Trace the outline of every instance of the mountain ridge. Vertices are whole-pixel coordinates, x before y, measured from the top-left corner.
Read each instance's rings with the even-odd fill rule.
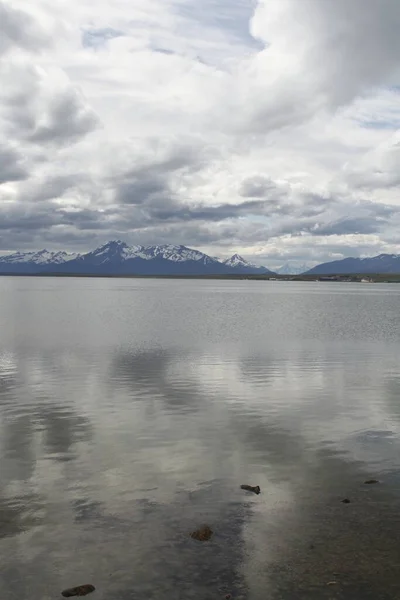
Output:
[[[373,257],[360,258],[350,257],[344,259],[322,263],[307,270],[305,265],[294,268],[290,263],[277,268],[275,272],[266,267],[253,264],[236,253],[226,260],[210,256],[198,250],[182,245],[169,244],[147,245],[130,245],[120,240],[112,240],[88,252],[80,254],[61,251],[50,251],[46,249],[37,251],[17,252],[0,256],[0,274],[35,274],[122,275],[178,276],[235,275],[289,275],[293,274],[312,275],[392,274],[400,274],[400,254],[383,254]]]
[[[364,274],[393,274],[400,273],[400,255],[394,254],[381,254],[374,257],[358,258],[350,257],[340,260],[323,263],[316,266],[306,272],[305,275],[341,275]]]
[[[41,274],[52,273],[56,274],[99,275],[189,275],[272,274],[269,269],[250,264],[237,254],[225,261],[214,258],[198,250],[181,245],[165,244],[148,246],[138,245],[131,246],[120,240],[112,240],[84,254],[72,254],[61,251],[51,252],[44,250],[33,252],[17,252],[10,255],[0,256],[0,274],[10,273],[19,274]]]

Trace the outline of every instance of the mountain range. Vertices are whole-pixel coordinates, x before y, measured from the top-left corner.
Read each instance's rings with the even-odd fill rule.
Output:
[[[254,265],[237,254],[226,260],[221,260],[194,249],[181,245],[170,244],[147,246],[136,245],[130,246],[119,240],[109,242],[89,252],[82,254],[43,250],[32,252],[21,252],[0,256],[0,274],[44,274],[49,273],[60,274],[95,275],[142,275],[167,276],[204,275],[275,275],[268,267]],[[310,269],[305,265],[295,267],[289,264],[284,265],[275,271],[281,275],[293,275],[302,273],[308,275],[391,274],[400,272],[400,255],[392,254],[382,254],[371,258],[351,258],[320,264]]]
[[[18,252],[13,254],[0,256],[0,274],[12,273],[17,274],[42,274],[40,273],[95,275],[218,275],[241,274],[273,274],[269,269],[251,264],[237,254],[226,260],[220,260],[197,250],[180,245],[130,246],[119,240],[109,242],[90,252],[81,255],[64,252],[53,252],[45,250],[34,252]]]
[[[340,275],[363,274],[396,274],[400,273],[400,255],[394,254],[382,254],[375,257],[367,258],[348,258],[341,260],[320,264],[311,269],[306,272],[307,275]]]

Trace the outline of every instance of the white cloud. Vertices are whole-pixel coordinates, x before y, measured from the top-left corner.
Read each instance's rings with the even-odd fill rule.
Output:
[[[397,250],[399,146],[395,133],[400,121],[399,103],[400,6],[397,0],[323,0],[229,0],[148,0],[126,0],[90,2],[40,0],[28,6],[20,0],[0,0],[0,155],[0,196],[5,223],[0,234],[0,248],[53,246],[83,249],[117,236],[132,242],[174,241],[198,246],[215,254],[228,254],[235,250],[273,266],[283,259],[321,261],[347,254],[368,254]],[[41,217],[52,209],[52,219]]]

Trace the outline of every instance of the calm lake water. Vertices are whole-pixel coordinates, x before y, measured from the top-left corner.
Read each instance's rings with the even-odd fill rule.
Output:
[[[66,588],[88,582],[97,586],[92,600],[209,599],[245,599],[400,598],[400,285],[203,281],[21,278],[1,278],[0,286],[0,600],[54,600]],[[212,540],[201,544],[188,535],[205,522],[215,531]],[[240,484],[261,485],[259,497],[240,490]],[[364,485],[368,478],[379,479],[378,485]]]

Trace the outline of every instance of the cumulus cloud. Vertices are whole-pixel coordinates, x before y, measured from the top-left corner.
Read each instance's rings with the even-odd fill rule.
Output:
[[[33,18],[30,14],[23,10],[16,9],[10,4],[4,1],[0,1],[0,56],[8,51],[16,48],[20,48],[34,52],[47,46],[49,41],[45,31],[41,27],[38,21]]]
[[[122,0],[113,4],[99,0],[94,11],[90,0],[61,4],[38,0],[29,6],[21,0],[0,0],[0,250],[47,247],[85,250],[116,236],[133,243],[175,242],[188,244],[224,256],[236,251],[274,268],[284,261],[317,261],[397,249],[399,166],[399,107],[400,6],[397,0],[323,0],[206,0],[200,5],[196,0]]]

